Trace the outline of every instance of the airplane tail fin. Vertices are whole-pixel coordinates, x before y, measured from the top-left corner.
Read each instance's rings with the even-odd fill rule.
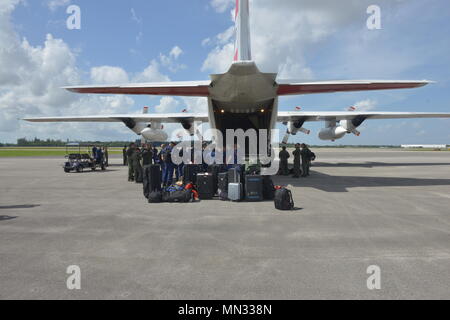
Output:
[[[250,19],[249,15],[250,11],[249,4],[249,0],[236,0],[236,12],[235,16],[236,30],[236,37],[235,50],[234,61],[251,61],[252,59],[251,49],[250,28]]]

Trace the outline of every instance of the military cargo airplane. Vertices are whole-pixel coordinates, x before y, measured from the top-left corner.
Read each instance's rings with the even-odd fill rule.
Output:
[[[167,139],[167,135],[164,131],[163,123],[179,123],[192,136],[196,135],[195,122],[209,122],[211,128],[216,129],[225,136],[226,129],[238,129],[273,130],[279,121],[288,127],[284,142],[287,142],[290,135],[295,135],[300,132],[309,133],[304,127],[305,123],[312,121],[324,121],[326,127],[319,132],[319,139],[335,141],[349,134],[360,135],[358,129],[366,120],[412,118],[450,118],[450,113],[376,112],[362,112],[354,110],[343,112],[326,112],[302,111],[280,112],[278,102],[279,96],[360,91],[398,89],[409,89],[423,87],[431,81],[396,81],[363,80],[317,81],[304,82],[300,81],[278,80],[276,73],[262,73],[252,59],[250,35],[249,12],[249,0],[236,0],[236,39],[234,57],[227,73],[210,75],[210,80],[203,81],[149,83],[137,83],[116,85],[65,87],[68,91],[84,94],[118,94],[204,97],[208,103],[208,112],[203,114],[178,113],[170,114],[133,114],[90,116],[34,118],[24,119],[33,122],[122,122],[135,133],[150,141],[159,141]]]

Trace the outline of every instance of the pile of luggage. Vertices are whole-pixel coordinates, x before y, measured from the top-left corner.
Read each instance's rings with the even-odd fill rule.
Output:
[[[160,165],[151,165],[144,167],[143,177],[144,195],[150,203],[160,203],[164,202],[173,203],[186,203],[201,200],[210,200],[217,198],[223,201],[229,201],[238,202],[242,201],[259,202],[267,200],[275,202],[275,208],[282,210],[294,210],[294,205],[291,192],[285,188],[275,186],[270,176],[264,176],[260,175],[260,169],[256,166],[251,166],[246,170],[245,165],[238,165],[230,169],[225,165],[210,165],[205,173],[203,165],[194,165],[190,164],[184,166],[184,171],[183,180],[171,186],[162,187],[161,170]]]

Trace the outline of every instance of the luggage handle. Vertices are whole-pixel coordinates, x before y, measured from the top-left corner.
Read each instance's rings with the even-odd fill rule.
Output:
[[[288,192],[290,197],[291,205],[291,210],[293,210],[295,205],[294,202],[291,190],[287,189],[286,189]]]

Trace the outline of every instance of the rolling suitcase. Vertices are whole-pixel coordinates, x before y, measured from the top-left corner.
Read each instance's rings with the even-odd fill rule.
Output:
[[[143,185],[144,195],[148,200],[150,193],[157,191],[158,192],[162,191],[161,185],[162,181],[161,180],[161,169],[160,165],[148,165],[150,166],[145,166],[143,170]]]
[[[227,167],[225,165],[221,165],[216,164],[208,166],[208,173],[212,174],[214,178],[214,194],[216,194],[218,190],[219,176],[219,174],[227,171]]]
[[[135,177],[135,183],[139,184],[143,183],[144,178],[143,177],[143,169],[140,165],[139,167],[135,169],[134,173]]]
[[[218,191],[219,195],[221,192],[228,192],[228,173],[226,172],[222,173],[219,173],[218,178]]]
[[[263,179],[263,194],[264,200],[271,200],[273,201],[275,197],[275,187],[272,179],[271,176],[264,176]]]
[[[263,191],[263,177],[259,175],[247,175],[245,178],[245,199],[248,201],[252,201],[257,202],[262,201],[264,200]]]
[[[197,191],[201,200],[209,200],[213,198],[216,192],[214,186],[214,176],[211,174],[205,173],[201,173],[197,175]]]
[[[242,183],[230,183],[228,186],[228,199],[235,202],[241,201],[243,198],[243,187]]]
[[[184,164],[183,175],[183,183],[186,184],[191,183],[196,184],[197,182],[197,174],[201,172],[202,172],[202,166],[200,165],[190,164],[186,164],[185,166]]]

